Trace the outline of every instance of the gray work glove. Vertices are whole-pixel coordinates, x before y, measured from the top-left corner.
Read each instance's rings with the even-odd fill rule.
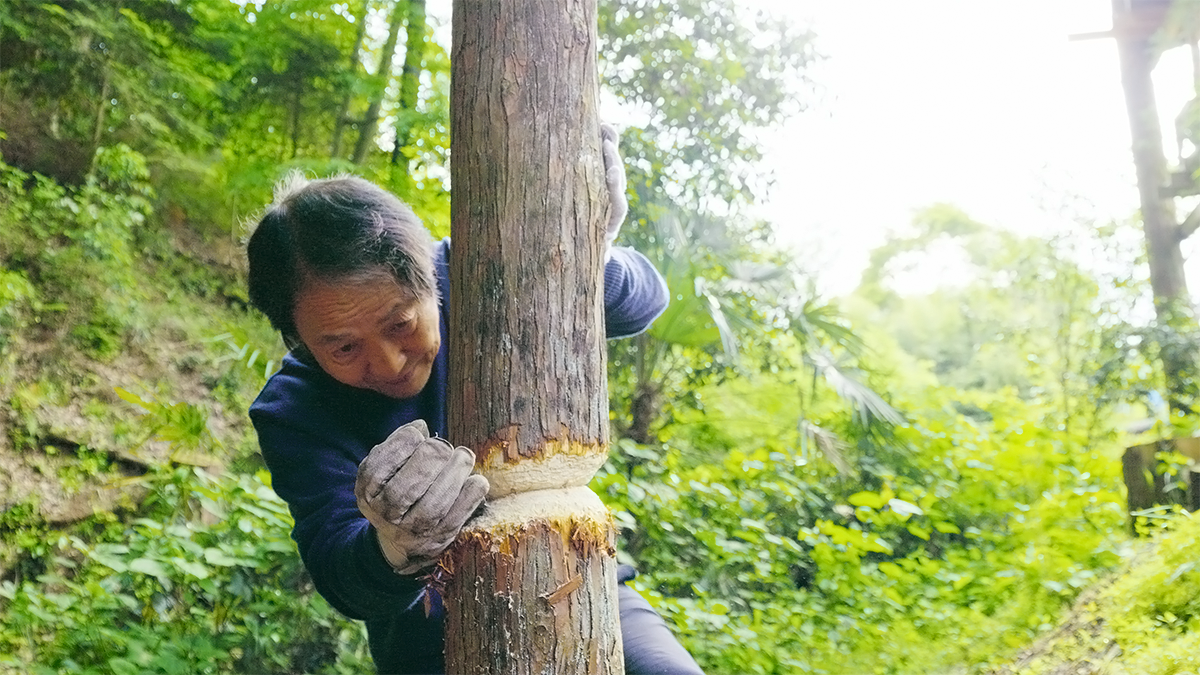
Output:
[[[376,529],[380,546],[386,559],[399,574],[413,574],[434,564],[483,501],[489,487],[487,479],[480,475],[471,475],[475,459],[474,452],[464,447],[455,447],[442,438],[430,438],[425,421],[417,420],[401,427],[373,449],[359,466],[355,488],[358,508]]]
[[[601,131],[602,153],[605,170],[605,179],[610,197],[611,212],[605,235],[605,262],[607,263],[611,255],[611,248],[628,213],[628,204],[626,196],[627,179],[622,160],[618,151],[618,135],[616,130],[611,124],[601,123]]]

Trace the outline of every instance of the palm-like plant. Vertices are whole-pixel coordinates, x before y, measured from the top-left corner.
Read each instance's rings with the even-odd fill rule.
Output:
[[[693,241],[711,239],[697,223],[683,224],[671,217],[657,220],[658,264],[672,292],[672,303],[652,327],[634,340],[634,377],[630,422],[623,435],[643,445],[658,442],[652,429],[661,414],[664,394],[670,387],[696,386],[704,376],[741,366],[743,345],[753,342],[765,343],[773,334],[786,333],[797,346],[803,368],[812,374],[814,389],[819,379],[850,406],[855,423],[869,431],[903,422],[903,416],[860,379],[854,369],[835,354],[859,360],[867,354],[861,339],[843,322],[832,305],[804,299],[786,262],[746,259],[731,247],[711,246],[707,257]],[[852,470],[840,451],[845,445],[832,431],[820,427],[806,415],[805,389],[796,382],[800,394],[796,428],[802,453],[813,447],[844,473]],[[712,363],[711,368],[697,367],[697,363]]]
[[[819,381],[823,381],[838,397],[849,405],[853,423],[868,433],[904,423],[904,416],[884,400],[882,396],[862,381],[852,363],[869,357],[868,349],[859,336],[841,321],[833,306],[810,299],[788,314],[789,333],[798,344],[802,363],[811,374],[812,381],[808,390],[815,395]],[[808,415],[804,388],[797,382],[798,399],[797,433],[802,454],[807,454],[811,447],[831,462],[840,473],[849,474],[853,470],[842,454],[846,444],[830,430],[823,428]],[[835,347],[846,356],[840,358],[835,354]]]
[[[651,427],[660,412],[664,383],[680,382],[699,353],[711,356],[723,355],[728,361],[735,361],[739,350],[739,333],[754,325],[753,319],[739,312],[728,301],[720,284],[706,277],[706,266],[695,246],[690,246],[692,228],[685,229],[676,219],[668,217],[656,222],[660,241],[664,242],[657,263],[672,294],[670,304],[649,330],[636,338],[634,394],[631,409],[631,423],[625,434],[640,444],[654,443]]]

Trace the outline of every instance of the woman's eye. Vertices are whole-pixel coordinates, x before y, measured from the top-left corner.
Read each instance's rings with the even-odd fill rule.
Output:
[[[393,329],[395,331],[398,333],[406,333],[411,329],[413,325],[413,321],[409,320],[404,320],[406,321],[401,321],[394,324]]]
[[[334,352],[336,355],[343,356],[351,354],[355,348],[355,344],[345,344],[335,349]]]

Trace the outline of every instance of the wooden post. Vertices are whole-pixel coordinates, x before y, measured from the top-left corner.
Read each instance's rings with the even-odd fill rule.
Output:
[[[456,0],[453,7],[451,121],[452,238],[449,331],[449,431],[452,441],[476,450],[478,467],[493,486],[485,514],[472,522],[442,560],[450,578],[445,588],[447,673],[622,673],[623,661],[616,604],[615,531],[607,509],[586,485],[606,458],[608,420],[602,292],[603,231],[609,210],[599,146],[596,1]]]
[[[1200,465],[1200,438],[1194,437],[1164,439],[1151,443],[1128,447],[1122,457],[1123,476],[1127,491],[1127,511],[1131,515],[1130,528],[1136,535],[1136,513],[1159,505],[1178,504],[1193,512],[1200,510],[1200,473],[1196,470]],[[1178,480],[1183,482],[1182,488],[1168,491],[1166,477],[1159,470],[1160,460],[1159,453],[1179,452],[1189,463],[1181,468]]]

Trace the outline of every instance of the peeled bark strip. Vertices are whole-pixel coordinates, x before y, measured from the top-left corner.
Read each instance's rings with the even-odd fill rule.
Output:
[[[609,209],[598,140],[595,1],[456,0],[453,10],[451,121],[452,231],[449,330],[449,431],[452,442],[475,449],[478,469],[492,485],[486,514],[471,523],[444,557],[447,673],[480,674],[623,673],[623,659],[617,613],[613,523],[604,505],[586,486],[606,457],[608,420],[602,292],[603,232]]]

